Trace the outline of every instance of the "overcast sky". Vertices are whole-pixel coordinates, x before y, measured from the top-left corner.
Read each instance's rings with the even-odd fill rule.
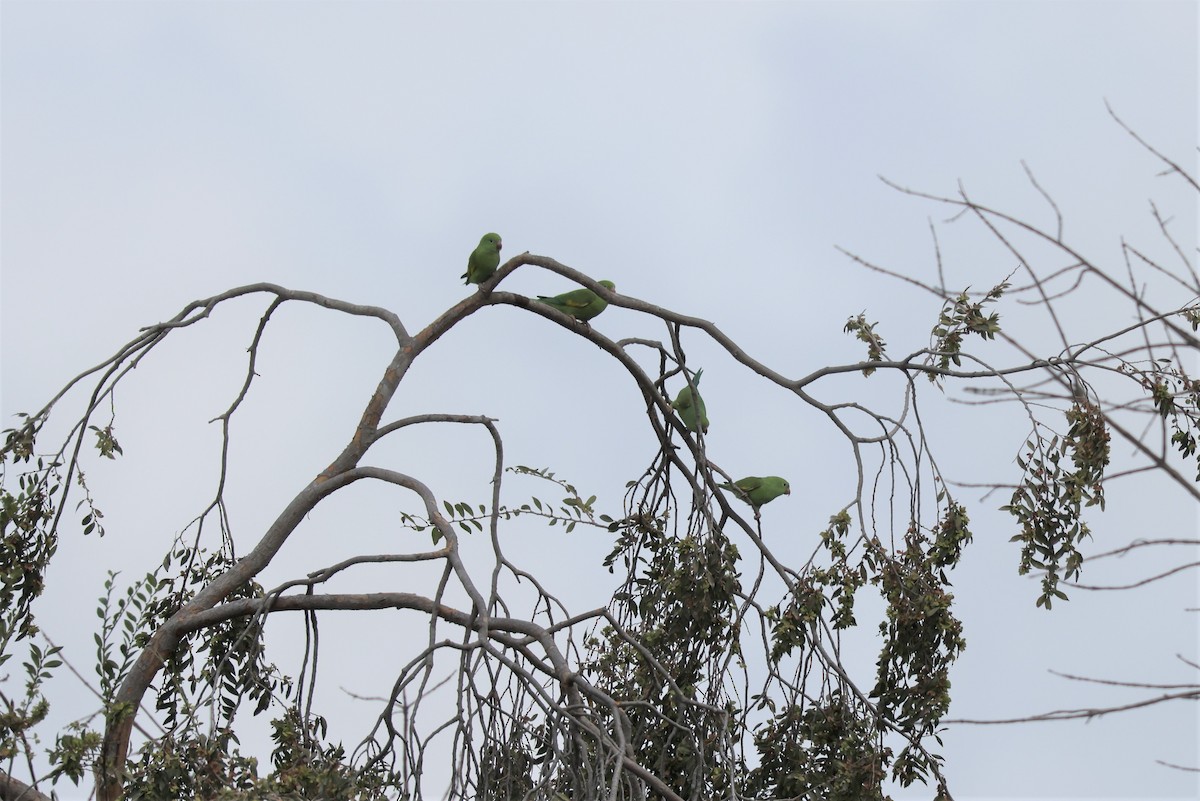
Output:
[[[1148,200],[1176,217],[1176,236],[1194,254],[1196,205],[1108,116],[1104,101],[1158,149],[1191,165],[1197,140],[1197,4],[1190,2],[405,3],[401,2],[2,2],[0,246],[3,425],[41,406],[67,380],[194,299],[260,280],[394,309],[414,332],[464,296],[465,257],[486,230],[501,233],[506,257],[529,250],[616,283],[620,292],[714,321],[756,358],[792,377],[863,355],[840,329],[864,309],[899,354],[925,346],[938,302],[853,265],[834,245],[931,282],[936,279],[928,224],[946,213],[889,189],[879,179],[950,195],[960,181],[978,199],[1049,226],[1054,218],[1024,175],[1023,159],[1065,213],[1067,237],[1096,260],[1121,270],[1119,240],[1156,243]],[[106,539],[68,535],[55,566],[40,622],[81,668],[90,665],[92,608],[108,568],[141,576],[213,494],[220,415],[239,387],[262,299],[240,301],[156,351],[117,395],[117,432],[127,456],[93,468],[88,482],[108,513]],[[954,674],[954,718],[1007,717],[1143,697],[1051,677],[1046,669],[1125,681],[1196,682],[1176,655],[1197,659],[1196,578],[1183,577],[1153,592],[1081,596],[1050,615],[1034,609],[1035,583],[1017,577],[1011,525],[993,510],[1006,499],[969,497],[978,538],[955,579],[969,646]],[[419,412],[485,413],[499,419],[510,463],[552,467],[612,515],[656,449],[635,387],[593,347],[518,309],[500,306],[476,313],[415,365],[387,418]],[[260,380],[236,424],[230,505],[242,553],[287,500],[339,452],[395,345],[384,325],[292,305],[278,312],[260,353]],[[1196,777],[1154,763],[1198,764],[1196,708],[1182,705],[1083,724],[953,729],[946,739],[949,779],[960,798],[1197,796]],[[853,463],[829,423],[695,339],[688,357],[704,369],[712,457],[733,473],[786,474],[797,491],[764,511],[784,557],[806,558],[816,535],[853,490]],[[263,582],[268,586],[356,553],[395,550],[397,497],[356,490],[350,499],[316,510]],[[434,430],[411,433],[371,459],[417,475],[450,500],[485,501],[492,467],[487,444],[476,432]],[[563,533],[529,523],[510,530],[512,555],[585,609],[603,602],[613,580],[598,562],[612,543],[597,532]],[[326,655],[335,736],[355,743],[371,711],[343,699],[336,687],[377,695],[389,680],[385,631],[405,631],[394,615],[365,630],[341,619],[324,627],[335,650],[369,636],[382,654],[371,666]],[[943,456],[962,481],[1014,481],[1013,458],[1027,432],[947,412]],[[1150,532],[1194,536],[1197,511],[1178,494],[1145,486],[1112,492],[1109,517],[1094,522],[1099,550]],[[983,238],[945,234],[948,285],[993,286],[1015,265]],[[663,329],[615,308],[595,323],[607,335],[664,337]],[[570,289],[561,277],[524,268],[504,288],[531,295]],[[55,721],[86,715],[92,700],[64,678]],[[823,400],[897,397],[859,381],[831,385]],[[511,477],[511,499],[555,492]],[[1096,319],[1125,321],[1126,309],[1097,307]],[[987,446],[955,448],[977,435]]]

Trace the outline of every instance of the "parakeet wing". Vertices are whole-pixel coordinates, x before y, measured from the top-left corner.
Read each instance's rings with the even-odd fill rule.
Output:
[[[706,434],[709,426],[704,402],[699,392],[698,387],[699,380],[703,372],[702,368],[694,375],[691,386],[684,386],[678,394],[672,404],[679,414],[684,426],[692,431],[702,430]]]
[[[607,307],[608,303],[589,289],[581,288],[553,297],[539,296],[538,301],[555,307],[578,320],[585,322],[597,316]],[[610,281],[605,280],[598,283],[611,290],[615,289],[615,285]]]
[[[763,484],[763,478],[754,476],[749,476],[734,482],[738,488],[747,493],[750,493],[760,488]]]
[[[499,264],[502,241],[500,236],[495,233],[488,233],[481,238],[480,242],[469,256],[467,271],[461,276],[466,284],[474,283],[479,284],[490,278],[495,272]]]
[[[735,482],[740,497],[757,507],[768,503],[782,494],[790,494],[790,484],[784,479],[777,476],[758,477],[754,476],[749,476]],[[734,490],[734,485],[726,484],[720,484],[724,489]]]
[[[580,289],[565,293],[557,297],[558,305],[562,306],[569,309],[582,309],[587,307],[596,300],[598,296],[590,290],[586,289]]]

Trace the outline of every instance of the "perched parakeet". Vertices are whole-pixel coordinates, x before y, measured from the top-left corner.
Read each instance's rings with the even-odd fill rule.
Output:
[[[605,300],[589,289],[582,288],[552,297],[538,296],[537,301],[553,307],[564,313],[569,315],[582,322],[586,323],[604,311],[608,304]],[[611,290],[615,290],[615,285],[612,281],[602,280],[597,283]]]
[[[718,486],[734,492],[743,500],[758,508],[783,494],[790,494],[790,486],[787,480],[777,476],[769,476],[763,477],[749,476],[737,481],[733,484],[723,483]]]
[[[684,386],[678,394],[672,404],[673,408],[677,411],[686,428],[694,432],[701,430],[707,434],[709,425],[704,402],[698,390],[698,386],[703,369],[697,371],[692,380],[692,386]],[[694,394],[692,387],[696,388]]]
[[[464,284],[480,284],[490,278],[495,272],[499,264],[502,244],[501,237],[495,233],[487,233],[481,239],[478,245],[469,256],[467,271],[461,276],[464,280]]]

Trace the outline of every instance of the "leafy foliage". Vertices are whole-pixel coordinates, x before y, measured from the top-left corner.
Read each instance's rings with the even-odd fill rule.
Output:
[[[1009,504],[1002,507],[1018,520],[1022,530],[1011,539],[1022,543],[1020,573],[1024,575],[1034,568],[1045,573],[1037,605],[1050,609],[1054,598],[1066,599],[1067,595],[1057,587],[1061,580],[1071,580],[1079,575],[1084,558],[1077,545],[1090,536],[1090,530],[1082,515],[1083,506],[1104,505],[1103,474],[1109,460],[1109,435],[1102,415],[1095,405],[1077,401],[1065,414],[1070,427],[1065,436],[1052,435],[1049,441],[1038,435],[1026,442],[1026,453],[1016,461],[1025,473]],[[1070,456],[1071,467],[1063,459]]]
[[[558,506],[535,497],[517,507],[502,506],[496,510],[496,517],[501,520],[512,520],[524,514],[545,518],[550,527],[562,525],[565,533],[571,533],[579,522],[599,527],[605,527],[613,523],[613,519],[607,515],[597,513],[594,508],[597,496],[593,495],[586,499],[582,498],[573,485],[559,479],[549,469],[521,466],[506,467],[507,472],[539,478],[559,486],[567,495]],[[484,531],[484,521],[491,519],[492,514],[484,503],[474,507],[471,503],[443,501],[442,506],[448,520],[465,533],[470,534]],[[401,524],[417,532],[430,530],[433,544],[440,542],[443,536],[430,520],[419,515],[401,512]]]
[[[201,706],[216,702],[223,722],[230,725],[245,699],[254,702],[253,713],[257,715],[266,710],[274,697],[288,694],[293,682],[266,660],[262,626],[256,617],[227,620],[188,636],[168,659],[168,679],[162,683],[157,694],[156,707],[164,716],[164,725],[169,731],[195,713]],[[173,559],[183,562],[180,575],[159,582],[155,599],[146,605],[147,624],[140,631],[153,631],[185,605],[196,588],[203,587],[231,565],[228,554],[195,552],[179,548],[164,563],[171,566]],[[264,591],[251,581],[229,594],[229,600],[264,598]]]
[[[986,340],[994,339],[1000,331],[998,312],[985,313],[985,307],[998,301],[1010,286],[1006,281],[992,288],[980,300],[972,302],[969,291],[965,290],[952,300],[946,300],[932,333],[933,339],[930,362],[942,370],[961,366],[963,340],[972,333]],[[930,381],[936,381],[939,374],[932,372],[928,374]]]
[[[868,322],[865,314],[860,314],[855,317],[849,319],[843,328],[845,332],[854,334],[857,339],[867,345],[867,362],[881,362],[886,356],[886,343],[880,334],[875,329],[879,322]],[[872,367],[867,367],[862,370],[863,376],[869,376],[873,374],[876,368]]]
[[[1153,362],[1150,370],[1137,370],[1130,366],[1125,367],[1126,372],[1137,380],[1147,392],[1155,414],[1168,426],[1170,433],[1170,442],[1185,459],[1192,459],[1196,464],[1196,481],[1200,482],[1200,455],[1197,450],[1200,439],[1200,379],[1192,379],[1176,364],[1167,359],[1161,359]],[[1200,309],[1186,309],[1180,314],[1188,320],[1194,331],[1200,319]]]
[[[291,708],[272,723],[274,748],[271,756],[272,772],[268,777],[258,777],[258,760],[240,755],[236,736],[230,728],[222,728],[212,734],[194,732],[185,737],[168,736],[142,751],[139,759],[130,766],[128,793],[131,799],[199,798],[227,801],[242,799],[306,799],[335,798],[350,801],[373,801],[396,797],[391,791],[397,783],[396,777],[379,768],[357,769],[349,766],[343,746],[322,744],[328,725],[319,715],[303,722],[300,714]]]
[[[591,658],[585,667],[591,681],[605,687],[624,713],[615,724],[628,726],[630,746],[641,763],[652,767],[661,779],[683,797],[711,797],[727,794],[737,769],[721,757],[734,705],[721,682],[722,664],[740,653],[736,598],[740,591],[737,549],[720,530],[678,538],[666,532],[664,520],[642,511],[620,528],[616,545],[605,561],[610,567],[620,559],[626,570],[625,579],[613,599],[620,630],[610,624],[588,641]]]
[[[801,798],[825,801],[864,801],[889,799],[882,789],[892,751],[882,744],[880,734],[869,708],[836,689],[814,703],[793,705],[779,712],[755,733],[754,741],[761,763],[751,774],[747,790],[750,797],[760,799]]]

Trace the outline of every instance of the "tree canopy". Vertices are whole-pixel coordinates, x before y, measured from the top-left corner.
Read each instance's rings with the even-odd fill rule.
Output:
[[[1095,257],[1074,250],[1052,197],[1042,192],[1054,223],[1040,226],[958,192],[939,196],[896,186],[959,226],[978,226],[1009,265],[986,286],[947,286],[934,225],[935,280],[918,278],[847,250],[845,264],[936,300],[922,341],[894,335],[869,311],[851,313],[842,332],[862,348],[858,360],[819,365],[820,348],[805,350],[805,369],[768,365],[713,322],[640,299],[634,277],[602,281],[547,256],[518,253],[419,331],[389,310],[265,282],[191,301],[168,320],[147,327],[6,432],[3,450],[0,658],[6,662],[3,797],[46,798],[55,782],[96,783],[98,797],[550,798],[877,798],[919,781],[952,798],[953,771],[940,754],[951,708],[952,670],[970,635],[955,614],[954,570],[980,533],[971,522],[981,504],[1003,507],[1015,558],[993,568],[1038,578],[1028,600],[1055,615],[1085,576],[1089,558],[1196,541],[1152,531],[1125,531],[1122,548],[1088,552],[1111,482],[1149,476],[1187,498],[1199,500],[1200,382],[1189,372],[1200,349],[1200,286],[1193,253],[1174,237],[1170,216],[1150,207],[1161,238]],[[65,731],[37,736],[50,704],[42,685],[64,667],[62,650],[38,631],[54,556],[69,535],[106,536],[103,493],[92,486],[97,463],[122,460],[122,404],[136,389],[134,368],[158,370],[175,342],[235,303],[259,303],[258,324],[246,343],[243,379],[213,422],[220,430],[211,500],[192,512],[163,553],[139,543],[139,559],[106,583],[96,611],[95,714]],[[612,478],[622,501],[606,508],[615,487],[578,487],[553,467],[564,452],[614,448],[586,418],[535,443],[548,468],[510,462],[502,420],[453,410],[394,416],[394,406],[423,355],[479,311],[503,306],[540,317],[555,335],[592,344],[559,369],[563,391],[529,404],[571,404],[573,396],[602,394],[641,413],[641,472]],[[378,377],[323,468],[254,528],[233,524],[229,494],[254,491],[255,475],[239,469],[238,426],[261,383],[258,361],[277,312],[301,304],[383,325],[392,341]],[[721,371],[751,374],[764,391],[785,393],[791,416],[815,416],[838,434],[847,470],[843,497],[813,497],[803,472],[824,469],[821,452],[775,465],[731,464],[707,440],[739,410],[713,403],[714,368],[688,358],[703,347],[722,353]],[[313,511],[365,486],[382,488],[392,536],[363,543],[354,555],[298,576],[271,573],[280,554],[302,546]],[[561,599],[543,565],[511,559],[511,536],[535,523],[551,525],[565,550],[584,528],[606,539],[607,556],[571,570],[610,573],[614,590],[599,608],[576,608]],[[979,439],[990,437],[999,408],[1024,422],[1002,476],[980,488],[944,470],[939,418],[949,406],[978,416]],[[444,497],[421,473],[427,463],[455,458],[454,450],[387,449],[412,431],[462,426],[488,444],[490,482],[471,500]],[[335,708],[313,702],[340,659],[366,663],[379,678],[375,724],[349,745],[328,735]],[[504,289],[517,270],[552,272],[589,292],[586,315]],[[350,654],[329,654],[321,637],[348,615],[374,615],[373,632]],[[271,720],[273,763],[266,769],[238,748],[243,721],[259,714]],[[826,521],[811,532],[774,527],[771,514],[781,504],[806,504]],[[278,618],[299,619],[297,658],[280,666],[268,635]],[[608,320],[614,308],[657,321],[660,338],[624,337]],[[765,325],[779,325],[812,301],[758,296]],[[44,433],[66,398],[80,395],[85,412],[51,442]],[[1200,189],[1178,163],[1143,143],[1172,179]],[[781,542],[806,542],[803,560],[781,558]],[[784,436],[791,419],[759,421],[767,436]],[[422,621],[422,635],[399,634],[399,616]],[[1163,693],[1147,703],[1197,697],[1195,687]],[[614,366],[621,385],[593,379],[600,363]],[[472,403],[523,390],[489,386]],[[1046,717],[1104,715],[1100,706]]]

